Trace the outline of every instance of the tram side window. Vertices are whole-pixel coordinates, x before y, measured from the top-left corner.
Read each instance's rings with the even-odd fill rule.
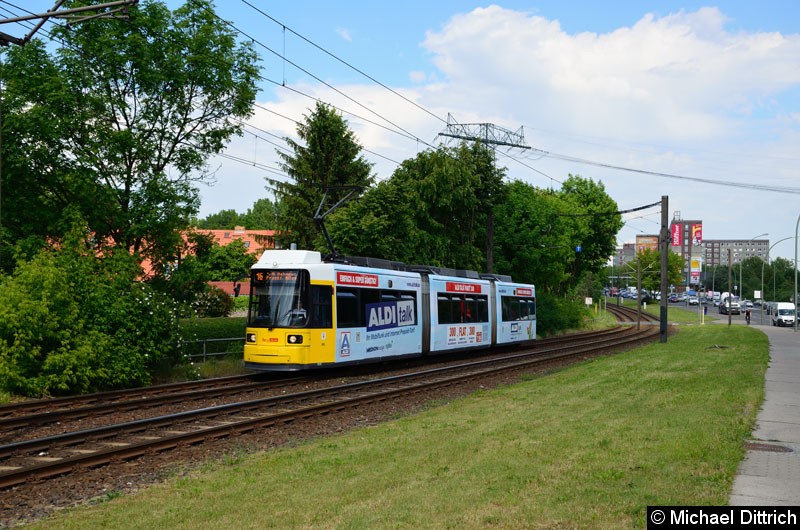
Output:
[[[452,312],[452,300],[446,295],[439,295],[437,302],[438,324],[450,324],[455,323]]]
[[[529,319],[534,320],[536,319],[536,306],[535,299],[526,299],[527,305],[528,305],[528,309]]]
[[[383,302],[395,302],[403,300],[409,300],[416,301],[416,293],[412,291],[393,291],[374,289],[339,287],[336,294],[337,306],[337,328],[367,327],[367,305]]]
[[[477,303],[475,299],[471,297],[467,297],[466,299],[462,299],[459,304],[460,316],[460,322],[466,323],[469,322],[475,322],[477,315]]]
[[[476,322],[489,322],[489,318],[488,299],[485,297],[479,297],[476,301]]]
[[[438,308],[438,324],[475,323],[489,321],[488,300],[485,296],[470,296],[446,294],[440,294],[438,297],[437,310]]]
[[[502,297],[502,321],[533,320],[536,318],[535,303],[535,299],[530,298]]]
[[[266,287],[251,285],[251,290],[248,317],[248,324],[258,326],[270,324],[269,313],[269,293]]]
[[[339,287],[336,295],[337,303],[337,326],[340,328],[347,328],[358,327],[362,319],[360,313],[358,295],[358,290],[356,289]]]
[[[315,285],[311,287],[312,305],[312,327],[319,328],[332,328],[332,288],[329,286],[321,286]]]
[[[465,304],[462,306],[464,310],[461,313],[461,322],[468,322],[473,323],[484,322],[488,322],[488,299],[484,296],[465,297]]]

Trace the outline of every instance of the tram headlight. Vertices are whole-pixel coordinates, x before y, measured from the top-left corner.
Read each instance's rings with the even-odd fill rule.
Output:
[[[256,337],[256,333],[247,333],[246,336],[246,341],[249,343],[256,343],[257,341]]]
[[[303,336],[301,335],[297,335],[291,334],[287,336],[287,340],[288,344],[295,345],[304,343],[303,342]]]

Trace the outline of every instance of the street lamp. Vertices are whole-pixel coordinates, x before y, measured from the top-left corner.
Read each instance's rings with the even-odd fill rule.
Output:
[[[761,323],[763,326],[763,318],[765,297],[764,292],[764,265],[768,262],[762,259],[761,285],[762,300],[761,309]],[[782,242],[793,238],[790,236],[785,238],[784,238],[777,241],[772,245],[769,248],[767,252],[767,260],[769,260],[771,250],[778,244]],[[773,290],[773,299],[774,297],[774,288]]]
[[[740,258],[740,269],[739,288],[739,292],[740,300],[744,300],[744,294],[742,282],[743,278],[742,271],[742,265],[744,258],[743,254]],[[745,246],[752,241],[761,237],[768,236],[768,233],[764,233],[753,237],[745,243]],[[797,220],[800,221],[800,218]]]
[[[798,261],[797,263],[798,255],[798,228],[800,228],[800,216],[799,214],[796,226],[795,239],[795,282],[794,295],[793,302],[795,310],[794,327],[794,332],[796,333],[798,329],[797,301],[798,291]]]

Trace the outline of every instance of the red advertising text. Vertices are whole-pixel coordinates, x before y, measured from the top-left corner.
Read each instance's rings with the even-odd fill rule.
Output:
[[[482,285],[478,284],[474,284],[457,282],[446,282],[446,291],[449,292],[479,294],[482,292]]]
[[[671,227],[671,232],[672,246],[681,246],[682,240],[681,233],[682,225],[675,223]]]
[[[337,272],[337,284],[341,285],[345,285],[365,287],[378,287],[379,283],[377,274],[369,274],[346,272]]]

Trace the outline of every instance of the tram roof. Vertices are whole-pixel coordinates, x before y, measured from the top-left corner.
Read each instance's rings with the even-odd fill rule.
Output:
[[[279,265],[310,265],[328,263],[335,263],[380,269],[423,273],[472,279],[481,279],[512,282],[511,277],[507,275],[491,274],[480,274],[473,270],[459,269],[413,264],[377,258],[357,256],[323,256],[320,252],[305,250],[280,250],[266,250],[262,255],[254,267],[267,267]]]

